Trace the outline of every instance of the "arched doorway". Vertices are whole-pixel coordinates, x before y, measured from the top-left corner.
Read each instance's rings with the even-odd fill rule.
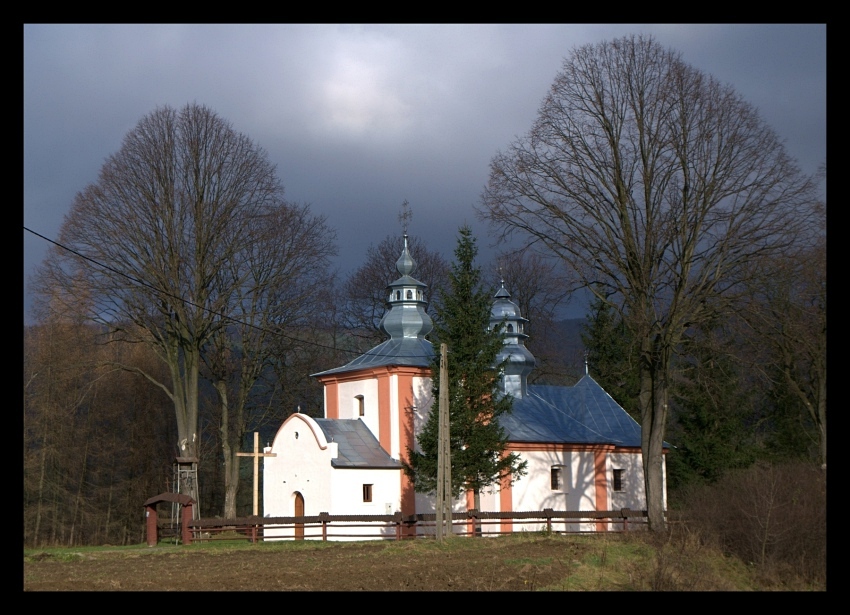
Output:
[[[300,492],[295,492],[295,511],[294,516],[299,517],[304,516],[305,507],[304,502],[304,498]],[[304,523],[295,523],[295,540],[304,540]]]

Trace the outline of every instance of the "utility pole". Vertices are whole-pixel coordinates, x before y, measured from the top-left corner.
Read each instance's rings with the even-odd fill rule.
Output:
[[[444,525],[447,525],[448,536],[452,535],[452,495],[450,439],[449,394],[447,357],[447,345],[443,342],[440,347],[441,356],[440,361],[440,382],[438,415],[438,458],[437,481],[436,524],[436,539],[441,542],[444,537]]]

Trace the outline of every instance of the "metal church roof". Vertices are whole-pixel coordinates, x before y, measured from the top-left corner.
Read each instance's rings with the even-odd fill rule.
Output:
[[[378,469],[399,469],[403,467],[400,462],[390,457],[388,453],[382,449],[378,441],[362,420],[358,419],[317,419],[315,421],[322,430],[328,442],[335,442],[338,446],[338,457],[331,462],[332,467]]]
[[[612,444],[618,446],[641,447],[641,433],[639,424],[606,392],[588,374],[571,387],[528,385],[528,394],[522,398],[514,400],[512,413],[500,417],[500,424],[505,430],[510,442],[525,442],[587,444]]]
[[[390,339],[377,346],[343,366],[318,373],[312,376],[317,377],[383,366],[404,366],[429,367],[435,354],[431,341],[419,338],[405,338]]]

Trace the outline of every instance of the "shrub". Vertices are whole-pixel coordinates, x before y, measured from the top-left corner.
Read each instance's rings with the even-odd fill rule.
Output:
[[[783,464],[759,463],[747,469],[731,472],[713,485],[695,487],[686,494],[684,515],[688,524],[699,532],[703,539],[713,541],[724,550],[757,567],[762,574],[776,582],[788,585],[800,583],[826,587],[826,475],[817,466],[800,462]]]

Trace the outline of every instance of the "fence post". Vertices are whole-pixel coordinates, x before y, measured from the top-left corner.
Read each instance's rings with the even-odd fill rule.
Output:
[[[549,508],[543,509],[543,513],[546,519],[547,533],[552,533],[552,517],[554,513],[553,509]]]
[[[327,529],[328,519],[329,513],[325,512],[321,512],[319,516],[320,516],[322,524],[322,540],[327,542]]]

